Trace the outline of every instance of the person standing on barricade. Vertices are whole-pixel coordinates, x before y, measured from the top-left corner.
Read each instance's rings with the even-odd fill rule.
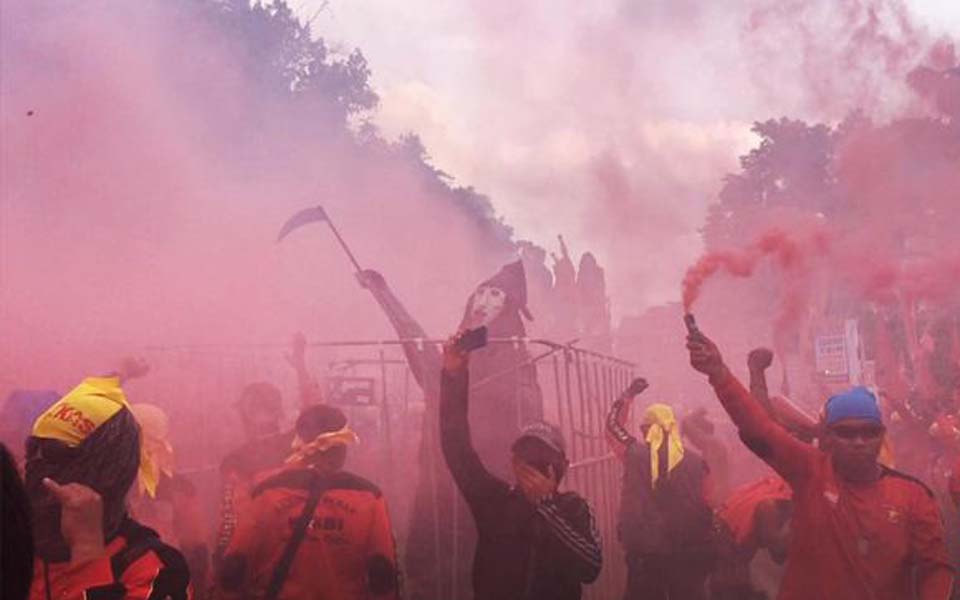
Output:
[[[304,410],[297,420],[292,452],[284,467],[265,477],[252,491],[252,501],[241,515],[240,524],[226,551],[219,577],[218,598],[298,599],[365,600],[397,600],[400,594],[395,545],[385,499],[377,486],[343,469],[347,455],[347,445],[358,441],[341,409],[325,405],[315,405]]]
[[[478,531],[478,540],[473,562],[472,581],[476,600],[575,600],[581,598],[583,585],[593,582],[599,575],[602,564],[601,544],[590,505],[574,492],[558,493],[558,486],[567,469],[564,439],[557,428],[544,422],[535,422],[525,427],[512,445],[512,468],[517,482],[513,486],[492,474],[483,463],[473,445],[468,414],[469,377],[468,354],[460,335],[445,346],[441,384],[440,425],[442,451],[453,478],[469,506]]]
[[[406,547],[407,591],[414,600],[444,600],[466,596],[469,591],[469,549],[474,546],[475,536],[470,519],[441,460],[435,425],[438,413],[440,354],[434,345],[417,345],[413,340],[429,337],[420,325],[406,309],[379,273],[367,270],[358,273],[358,280],[377,300],[401,339],[406,340],[402,347],[411,372],[423,391],[426,405],[419,455],[419,471]],[[474,382],[484,382],[474,393],[476,409],[471,415],[476,450],[487,467],[500,477],[507,477],[510,471],[510,445],[524,424],[542,419],[542,392],[538,383],[536,366],[522,340],[526,335],[524,320],[532,318],[527,307],[526,275],[521,260],[503,266],[498,272],[477,286],[467,301],[460,328],[486,327],[492,337],[518,339],[516,344],[491,344],[474,355],[470,368]]]
[[[625,600],[694,600],[705,598],[705,583],[711,567],[713,552],[711,542],[712,512],[707,500],[709,492],[709,469],[701,457],[684,447],[679,427],[671,408],[664,404],[651,404],[644,412],[641,427],[642,441],[635,438],[626,428],[631,402],[649,386],[646,380],[638,378],[614,401],[606,421],[606,434],[611,450],[619,456],[624,466],[618,533],[625,550],[628,574]]]
[[[865,388],[856,388],[830,398],[824,408],[818,448],[797,439],[771,417],[762,404],[731,374],[715,344],[690,324],[687,342],[692,367],[708,376],[717,397],[736,425],[745,444],[774,468],[793,488],[794,510],[785,574],[778,597],[782,600],[902,600],[909,597],[924,600],[946,600],[950,595],[954,576],[945,544],[942,517],[931,492],[921,481],[883,466],[878,459],[886,432],[875,396]]]

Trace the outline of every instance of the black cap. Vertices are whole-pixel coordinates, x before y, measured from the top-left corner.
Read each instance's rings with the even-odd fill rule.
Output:
[[[513,445],[514,450],[523,439],[534,439],[538,440],[553,450],[566,457],[566,444],[562,433],[558,427],[546,422],[538,421],[527,425],[523,428],[519,437]]]

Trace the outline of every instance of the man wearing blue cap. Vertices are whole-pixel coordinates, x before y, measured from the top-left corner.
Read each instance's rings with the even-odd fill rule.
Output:
[[[918,480],[883,466],[878,460],[886,430],[875,396],[865,388],[857,388],[830,398],[824,408],[818,448],[797,439],[775,421],[763,407],[728,370],[716,345],[698,331],[691,333],[687,341],[692,367],[707,375],[721,403],[731,417],[748,447],[774,468],[793,488],[795,505],[786,570],[778,598],[782,600],[901,600],[911,598],[922,600],[946,600],[951,594],[953,574],[946,548],[941,514],[930,490]]]

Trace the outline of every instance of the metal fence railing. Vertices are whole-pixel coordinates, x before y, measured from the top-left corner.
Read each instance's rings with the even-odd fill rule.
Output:
[[[546,419],[559,425],[566,438],[571,465],[562,488],[578,492],[590,502],[604,543],[604,566],[599,580],[585,589],[585,599],[604,600],[621,596],[625,581],[625,563],[616,532],[620,493],[621,466],[606,444],[604,433],[605,416],[614,398],[631,382],[635,365],[612,356],[546,340],[513,338],[489,340],[494,344],[524,345],[530,357],[526,364],[535,364]],[[179,461],[190,472],[212,472],[217,466],[216,459],[239,441],[236,419],[229,408],[246,382],[270,380],[283,390],[289,421],[296,411],[296,376],[286,362],[282,345],[214,346],[146,349],[153,368],[150,376],[134,390],[142,399],[161,404],[170,414]],[[423,394],[412,378],[401,351],[401,343],[440,344],[441,340],[393,340],[385,341],[346,341],[313,343],[311,366],[324,382],[327,393],[350,396],[346,408],[352,420],[366,423],[367,435],[361,434],[364,470],[381,483],[392,503],[402,549],[412,492],[409,482],[397,481],[397,474],[409,471],[408,466],[415,464],[423,413]],[[506,371],[472,383],[475,387],[511,373]],[[190,423],[188,428],[178,427],[178,423]]]
[[[608,356],[565,346],[561,351],[541,360],[538,376],[546,397],[547,416],[561,427],[568,441],[571,465],[565,486],[583,495],[591,503],[604,544],[604,566],[598,581],[586,589],[585,598],[598,600],[621,597],[626,577],[624,557],[616,536],[620,494],[620,463],[607,447],[604,432],[605,417],[613,400],[629,383],[633,375],[633,364]]]

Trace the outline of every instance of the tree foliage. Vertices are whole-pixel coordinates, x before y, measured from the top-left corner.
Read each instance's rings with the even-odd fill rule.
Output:
[[[278,99],[289,107],[288,115],[265,114],[256,116],[261,119],[296,119],[292,126],[315,135],[338,139],[362,160],[379,161],[385,166],[400,163],[410,165],[422,179],[423,189],[465,213],[487,240],[505,250],[513,250],[512,230],[497,216],[490,199],[471,188],[456,185],[450,176],[432,165],[426,149],[416,134],[411,133],[394,142],[386,141],[369,117],[380,101],[371,84],[371,71],[362,52],[358,48],[345,55],[332,51],[326,41],[295,15],[289,4],[283,0],[250,3],[246,0],[175,0],[182,15],[216,31],[226,52],[241,65],[247,76],[274,101]]]

